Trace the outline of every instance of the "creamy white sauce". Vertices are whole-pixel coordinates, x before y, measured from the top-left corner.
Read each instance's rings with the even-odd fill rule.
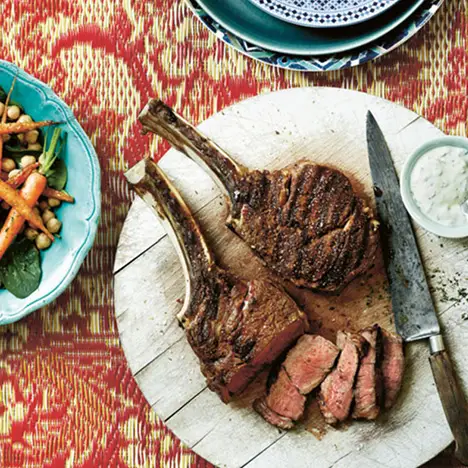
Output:
[[[468,224],[468,219],[462,210],[462,204],[468,200],[468,151],[455,147],[440,147],[428,152],[417,161],[411,175],[411,190],[415,201],[422,212],[430,219],[446,226],[462,226]]]

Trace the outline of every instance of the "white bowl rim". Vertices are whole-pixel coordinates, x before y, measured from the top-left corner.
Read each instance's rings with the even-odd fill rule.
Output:
[[[447,238],[458,239],[468,237],[468,223],[464,226],[459,226],[455,227],[442,225],[428,218],[420,209],[414,199],[411,189],[411,175],[417,161],[428,152],[436,148],[451,146],[468,150],[468,138],[455,136],[443,136],[428,141],[416,149],[406,160],[403,166],[400,179],[401,195],[405,206],[411,217],[423,228],[439,236]]]

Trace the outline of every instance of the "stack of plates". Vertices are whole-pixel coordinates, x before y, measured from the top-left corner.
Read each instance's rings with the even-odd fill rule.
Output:
[[[414,35],[437,11],[444,0],[221,0],[187,0],[189,5],[200,20],[222,40],[246,55],[266,63],[288,69],[308,71],[331,71],[358,65],[381,56],[397,47]]]

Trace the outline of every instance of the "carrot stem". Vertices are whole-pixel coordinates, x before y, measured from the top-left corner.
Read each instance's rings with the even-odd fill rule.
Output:
[[[0,260],[13,242],[23,226],[26,220],[16,208],[12,208],[9,213],[7,218],[0,232]],[[47,181],[45,177],[37,173],[30,174],[20,192],[20,197],[23,201],[25,205],[31,209],[34,207],[46,186]]]
[[[0,181],[0,197],[9,205],[17,210],[21,216],[25,218],[33,227],[44,232],[53,242],[54,237],[46,228],[41,218],[25,201],[14,188],[13,188],[5,182]],[[37,173],[31,173],[30,178],[36,174],[41,175]],[[42,190],[38,197],[42,194]]]

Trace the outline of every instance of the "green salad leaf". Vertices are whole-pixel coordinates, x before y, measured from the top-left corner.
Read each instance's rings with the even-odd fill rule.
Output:
[[[49,187],[53,188],[60,191],[64,189],[67,183],[68,173],[66,165],[63,159],[57,159],[51,168],[48,172],[47,179]]]
[[[16,241],[8,250],[0,262],[0,279],[5,288],[12,294],[18,298],[23,299],[32,294],[39,286],[42,274],[39,251],[31,242],[24,238]]]

